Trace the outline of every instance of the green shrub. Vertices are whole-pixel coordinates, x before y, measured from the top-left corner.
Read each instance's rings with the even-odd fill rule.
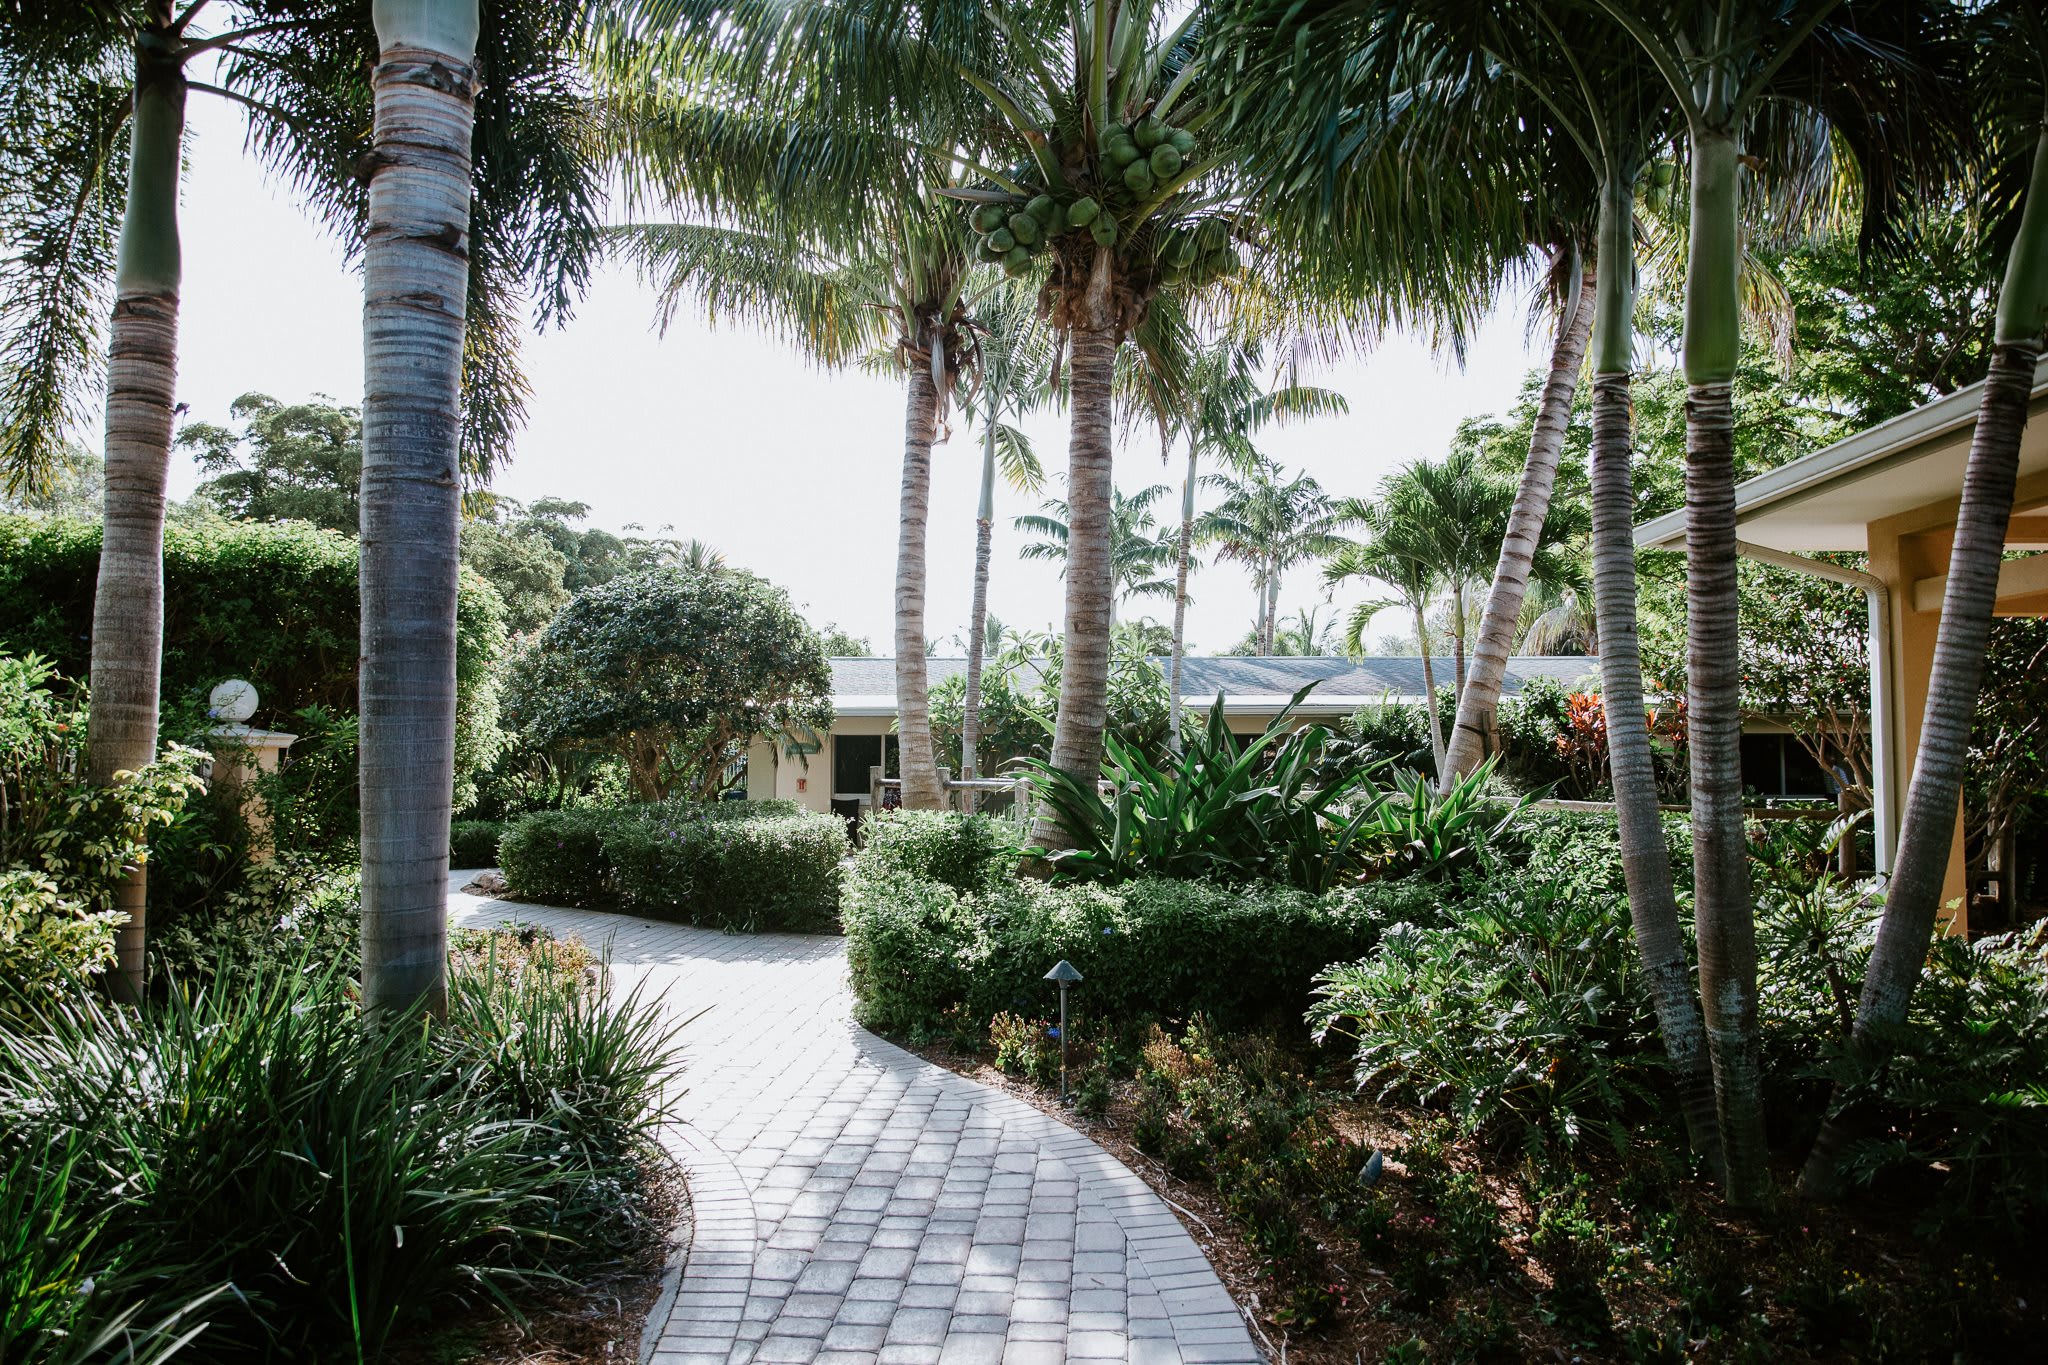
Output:
[[[1014,849],[1007,846],[1007,824],[989,816],[899,810],[870,813],[863,826],[863,862],[871,868],[899,871],[922,880],[940,882],[964,894],[987,887],[993,878],[1014,872]]]
[[[884,1032],[922,1034],[959,1026],[980,1036],[997,1013],[1043,1014],[1052,989],[1041,977],[1058,959],[1068,959],[1087,976],[1072,998],[1082,1016],[1124,1025],[1152,1018],[1183,1019],[1199,1009],[1224,1024],[1250,1023],[1281,1015],[1298,1020],[1309,1003],[1311,980],[1327,963],[1363,954],[1388,924],[1413,918],[1435,921],[1448,890],[1421,880],[1377,882],[1316,897],[1287,887],[1228,888],[1196,880],[1138,879],[1114,885],[998,879],[970,894],[892,865],[896,853],[863,850],[847,880],[842,909],[857,1011],[863,1023]]]
[[[726,802],[706,805],[677,802],[614,813],[599,835],[619,900],[636,910],[743,933],[765,930],[821,931],[833,927],[838,912],[840,865],[847,849],[845,822],[837,816],[799,810],[786,803]]]
[[[333,965],[345,975],[356,975],[360,961],[360,874],[356,866],[337,867],[323,858],[281,852],[275,859],[254,865],[229,891],[152,929],[149,944],[153,981],[177,980],[196,986],[227,988],[233,982],[251,983],[288,968],[302,957]]]
[[[146,1293],[145,1318],[159,1316],[224,1283],[234,1288],[205,1307],[209,1325],[194,1349],[208,1360],[382,1358],[389,1344],[449,1305],[492,1297],[517,1284],[557,1278],[607,1250],[620,1220],[637,1216],[638,1164],[652,1152],[653,1076],[673,1069],[672,1043],[651,1003],[595,1001],[587,984],[505,972],[454,982],[446,1025],[408,1018],[365,1029],[345,973],[303,957],[270,976],[170,998],[140,1013],[107,1007],[81,991],[40,1012],[31,1031],[0,1024],[0,1141],[10,1155],[4,1200],[17,1200],[19,1183],[63,1188],[63,1207],[41,1215],[62,1220],[74,1258],[52,1268],[73,1286],[105,1280],[113,1304]],[[0,1273],[0,1323],[32,1320],[36,1282]]]
[[[209,521],[168,523],[164,537],[163,693],[170,738],[192,741],[205,725],[205,697],[214,684],[234,676],[255,684],[261,707],[250,725],[297,733],[302,709],[317,706],[336,718],[356,714],[359,643],[358,548],[354,539],[302,522]],[[86,677],[101,531],[97,522],[0,515],[0,651],[38,652],[68,677]],[[458,806],[466,801],[473,773],[491,761],[501,741],[493,664],[505,649],[504,609],[496,591],[473,572],[463,571],[457,601],[457,743]]]
[[[1359,1084],[1386,1098],[1447,1109],[1463,1128],[1533,1148],[1549,1142],[1574,1143],[1590,1131],[1620,1147],[1627,1141],[1628,1119],[1649,1095],[1657,1041],[1646,999],[1636,982],[1636,958],[1623,902],[1574,896],[1525,872],[1495,877],[1447,923],[1395,925],[1364,960],[1333,966],[1320,977],[1314,1017],[1319,1037],[1344,1036],[1357,1040]]]
[[[475,820],[459,820],[452,823],[450,834],[450,865],[455,868],[492,867],[498,865],[499,843],[506,829],[504,822]]]
[[[846,851],[845,823],[837,817],[805,811],[786,801],[700,803],[670,802],[618,808],[543,812],[524,817],[508,827],[499,845],[499,864],[520,897],[552,905],[619,906],[733,931],[829,929],[838,911],[840,862]]]
[[[1387,789],[1377,784],[1378,766],[1334,763],[1332,733],[1321,724],[1292,728],[1290,704],[1259,738],[1244,743],[1227,728],[1220,694],[1204,726],[1187,735],[1184,753],[1160,766],[1110,734],[1103,769],[1113,792],[1105,798],[1094,784],[1038,759],[1023,760],[1033,787],[1074,840],[1074,847],[1050,854],[1049,861],[1058,874],[1102,880],[1149,876],[1279,882],[1317,892],[1370,877],[1441,873],[1468,861],[1519,812],[1497,812],[1483,795],[1492,770],[1488,763],[1441,795],[1421,774],[1396,770]]]
[[[34,655],[18,658],[0,654],[0,1017],[64,990],[72,977],[99,972],[112,964],[115,929],[126,917],[114,910],[114,895],[129,865],[146,861],[151,839],[173,823],[200,782],[194,770],[201,754],[172,745],[163,757],[103,788],[84,782],[87,713],[56,691],[61,682],[50,663]]]
[[[499,867],[509,884],[525,899],[548,904],[577,907],[601,907],[613,904],[616,895],[603,845],[603,830],[620,812],[586,808],[534,813],[511,823],[499,841]]]

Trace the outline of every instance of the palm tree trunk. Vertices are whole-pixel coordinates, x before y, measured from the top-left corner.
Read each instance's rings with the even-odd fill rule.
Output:
[[[1548,376],[1539,401],[1529,451],[1482,616],[1468,675],[1460,686],[1459,705],[1448,748],[1446,782],[1469,774],[1482,760],[1525,597],[1534,555],[1549,507],[1591,328],[1595,282],[1588,271],[1575,298],[1561,306]]]
[[[1596,616],[1602,647],[1598,654],[1620,848],[1633,929],[1644,978],[1675,1080],[1690,1145],[1718,1174],[1721,1154],[1710,1058],[1677,907],[1647,727],[1637,623],[1637,585],[1633,530],[1631,383],[1634,303],[1633,206],[1629,176],[1609,174],[1603,195],[1594,307],[1599,312],[1594,362],[1590,472]]]
[[[1465,591],[1462,582],[1452,587],[1452,628],[1454,651],[1454,696],[1461,707],[1466,677],[1466,634]]]
[[[1180,535],[1176,553],[1176,579],[1172,650],[1169,674],[1169,747],[1176,756],[1182,752],[1183,680],[1185,649],[1185,624],[1188,601],[1187,586],[1189,575],[1199,448],[1191,439],[1189,448],[1187,473],[1183,490]]]
[[[895,659],[902,803],[906,810],[938,810],[945,804],[935,765],[930,719],[924,613],[926,590],[926,531],[929,518],[931,449],[936,433],[937,390],[929,363],[914,358],[908,369],[895,606]]]
[[[2048,303],[2048,130],[2039,137],[2027,201],[2000,293],[1993,355],[1982,391],[1952,544],[1919,746],[1902,818],[1900,839],[1876,942],[1866,968],[1851,1044],[1867,1055],[1877,1053],[1887,1032],[1904,1022],[1937,920],[1997,589],[2019,460]],[[1827,1197],[1840,1191],[1840,1155],[1863,1126],[1861,1114],[1837,1109],[1824,1125],[1800,1179],[1803,1192]]]
[[[363,981],[366,1006],[395,1011],[420,1003],[437,1014],[445,1007],[447,837],[454,767],[457,558],[460,513],[459,416],[467,276],[478,0],[383,1],[374,6],[381,52],[373,75],[374,145],[365,254],[363,457],[361,504],[361,588],[360,743]]]
[[[86,761],[91,782],[106,787],[156,758],[163,623],[162,550],[167,471],[174,416],[181,257],[177,204],[187,83],[181,66],[139,45],[131,134],[131,162],[118,255],[116,297],[111,320],[105,427],[105,504],[90,652],[91,714]],[[115,893],[113,908],[127,915],[116,929],[117,969],[108,983],[118,999],[140,1001],[145,987],[146,871],[138,864],[128,869]],[[168,4],[152,6],[152,20],[168,28]]]
[[[993,502],[996,470],[995,451],[998,412],[992,405],[987,414],[977,520],[977,539],[968,643],[968,656],[963,702],[961,753],[961,777],[970,780],[978,777],[978,750],[980,734],[980,688],[986,649],[987,593],[992,552]],[[976,804],[974,792],[963,792],[963,808],[971,812]]]
[[[1740,1207],[1760,1204],[1768,1190],[1756,986],[1756,944],[1741,796],[1739,627],[1732,394],[1732,382],[1739,351],[1739,146],[1733,138],[1697,130],[1693,136],[1691,232],[1683,358],[1688,388],[1686,473],[1689,736],[1695,877],[1695,913],[1701,995],[1714,1070],[1727,1199]]]
[[[1413,607],[1414,624],[1420,649],[1426,696],[1426,709],[1435,775],[1440,783],[1445,779],[1446,747],[1438,707],[1437,692],[1431,647],[1424,606],[1418,601]]]
[[[1269,562],[1266,566],[1266,604],[1262,618],[1266,624],[1264,634],[1260,634],[1260,653],[1271,656],[1274,649],[1274,636],[1280,632],[1280,567]]]
[[[1108,248],[1098,248],[1083,321],[1073,326],[1070,337],[1069,375],[1071,414],[1067,500],[1069,507],[1063,661],[1050,763],[1090,785],[1099,779],[1106,722],[1110,640],[1116,582],[1111,553],[1111,512],[1113,497],[1112,384],[1119,334],[1109,311],[1112,264]],[[1073,846],[1049,803],[1040,806],[1032,841],[1050,850]]]

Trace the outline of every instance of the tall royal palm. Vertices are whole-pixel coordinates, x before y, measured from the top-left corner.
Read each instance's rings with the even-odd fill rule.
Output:
[[[1756,980],[1756,947],[1741,796],[1737,565],[1732,388],[1741,349],[1742,202],[1746,158],[1782,163],[1831,135],[1853,150],[1860,164],[1866,223],[1881,224],[1924,155],[1916,155],[1939,127],[1924,115],[1932,80],[1909,60],[1943,27],[1940,5],[1924,8],[1907,0],[1791,0],[1769,5],[1702,6],[1684,1],[1592,0],[1655,64],[1685,122],[1690,182],[1682,366],[1687,384],[1686,538],[1688,633],[1688,716],[1699,984],[1714,1074],[1727,1197],[1737,1205],[1761,1203],[1768,1188]]]
[[[347,246],[368,250],[365,195],[355,169],[369,165],[372,95],[362,59],[377,48],[370,7],[340,1],[208,0],[140,3],[20,5],[0,35],[0,65],[9,74],[3,213],[9,252],[0,269],[0,463],[13,484],[41,480],[94,377],[95,356],[105,341],[107,492],[90,670],[95,704],[88,764],[99,782],[142,766],[155,754],[162,629],[161,542],[176,372],[182,245],[177,209],[187,95],[223,96],[247,111],[250,147]],[[595,173],[576,151],[582,102],[563,95],[560,35],[575,32],[588,5],[561,0],[488,27],[485,63],[503,74],[486,103],[474,229],[457,238],[473,280],[466,319],[470,364],[462,406],[467,467],[481,470],[501,453],[518,421],[515,299],[530,285],[545,312],[565,310],[587,261],[595,214]],[[119,987],[141,991],[146,883],[137,868],[120,889]]]
[[[1156,342],[1141,334],[1138,362],[1130,367],[1134,414],[1155,423],[1168,450],[1176,440],[1185,448],[1186,461],[1176,541],[1174,615],[1168,675],[1169,705],[1168,744],[1178,753],[1180,745],[1189,576],[1197,533],[1196,502],[1203,460],[1221,457],[1240,468],[1257,459],[1249,438],[1267,425],[1321,415],[1341,415],[1349,410],[1343,396],[1333,391],[1298,383],[1286,372],[1269,383],[1262,371],[1260,347],[1225,336],[1184,354],[1154,356],[1184,330],[1159,328],[1164,335]]]
[[[653,211],[677,217],[628,225],[620,239],[661,291],[665,317],[686,294],[701,298],[713,315],[732,314],[765,325],[820,363],[836,365],[860,359],[878,342],[890,352],[905,389],[894,616],[896,686],[903,801],[911,809],[937,809],[944,803],[931,736],[925,621],[932,454],[957,388],[976,367],[982,324],[970,324],[970,262],[960,228],[958,204],[942,196],[959,185],[952,159],[893,133],[870,133],[832,123],[825,72],[791,83],[772,104],[732,80],[704,74],[693,42],[681,42],[671,70],[628,65],[614,71],[609,92],[630,124],[624,138],[637,192]]]
[[[1851,1041],[1866,1057],[1876,1057],[1905,1020],[1938,917],[2016,483],[2019,452],[2048,321],[2048,47],[2048,28],[2035,5],[2014,2],[1989,5],[1973,16],[1975,67],[1954,88],[1973,91],[1978,148],[1976,197],[2003,218],[2012,237],[1998,297],[1990,365],[1983,386],[1959,503],[1921,731],[1882,921],[1865,974]],[[1841,1189],[1840,1157],[1862,1126],[1857,1112],[1836,1110],[1825,1124],[1802,1174],[1802,1190],[1827,1196]]]
[[[962,405],[982,426],[982,464],[977,510],[977,531],[967,646],[968,654],[962,705],[961,777],[978,777],[981,684],[988,649],[1001,626],[991,631],[987,603],[992,558],[996,486],[999,476],[1015,491],[1037,493],[1043,486],[1043,469],[1026,433],[1005,417],[1022,415],[1048,394],[1043,382],[1048,370],[1045,333],[1036,316],[1035,300],[1024,290],[1010,290],[997,297],[986,310],[980,326],[980,372],[975,383],[967,385]]]

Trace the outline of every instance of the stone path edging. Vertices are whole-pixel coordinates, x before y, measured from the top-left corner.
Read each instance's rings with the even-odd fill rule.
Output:
[[[926,1062],[852,1024],[841,939],[790,935],[730,936],[682,925],[452,895],[451,918],[460,925],[525,920],[607,950],[619,983],[657,995],[685,1029],[683,1091],[671,1097],[679,1122],[665,1134],[688,1182],[693,1226],[689,1250],[663,1322],[649,1324],[650,1365],[740,1365],[744,1362],[820,1362],[824,1365],[939,1365],[1076,1360],[1246,1365],[1263,1359],[1234,1303],[1192,1238],[1150,1187],[1088,1138],[1020,1100]]]

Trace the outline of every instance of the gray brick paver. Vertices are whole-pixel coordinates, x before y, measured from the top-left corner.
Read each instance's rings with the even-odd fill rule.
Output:
[[[686,1175],[693,1224],[689,1259],[666,1320],[650,1332],[652,1365],[770,1362],[895,1365],[988,1361],[1124,1360],[1150,1365],[1261,1360],[1237,1310],[1185,1229],[1149,1188],[1085,1137],[1021,1101],[926,1063],[852,1025],[841,939],[790,935],[735,936],[618,916],[450,895],[455,923],[531,922],[608,952],[617,984],[661,1001],[676,1022],[696,1016],[680,1036],[683,1066],[670,1095],[676,1120],[664,1138]]]

